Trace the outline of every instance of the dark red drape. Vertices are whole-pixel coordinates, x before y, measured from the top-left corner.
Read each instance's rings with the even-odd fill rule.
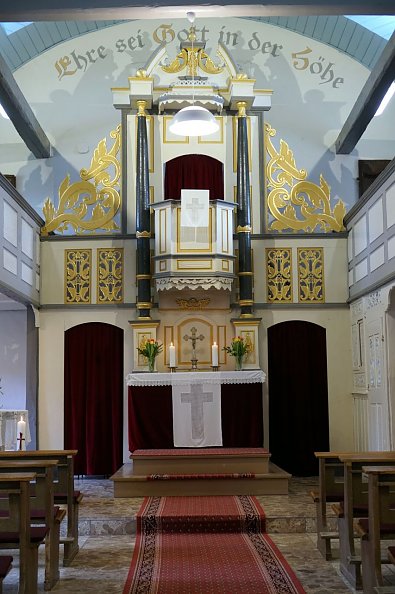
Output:
[[[167,162],[165,168],[165,174],[164,191],[165,199],[180,199],[181,195],[181,189],[206,189],[210,191],[210,199],[224,199],[223,164],[216,159],[206,155],[188,154],[173,159]]]
[[[114,473],[123,463],[122,445],[123,441],[123,387],[124,383],[123,362],[123,330],[112,325],[94,322],[79,325],[65,331],[64,407],[64,448],[69,449],[78,449],[78,454],[75,461],[75,473],[89,475],[108,475]]]
[[[315,324],[303,321],[291,321],[278,324],[268,328],[268,367],[269,389],[269,446],[272,461],[285,470],[297,476],[312,476],[318,474],[318,464],[313,452],[329,450],[329,435],[326,346],[326,329]]]
[[[128,406],[129,448],[131,452],[137,449],[160,449],[173,447],[172,392],[171,386],[160,386],[139,387],[129,387]],[[221,386],[221,411],[223,447],[263,447],[262,384],[259,383],[246,385],[232,384]]]

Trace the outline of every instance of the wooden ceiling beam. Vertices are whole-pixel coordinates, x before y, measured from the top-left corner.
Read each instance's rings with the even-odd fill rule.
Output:
[[[51,155],[51,144],[19,87],[16,82],[10,69],[2,56],[0,54],[0,102],[25,144],[32,152],[36,158],[49,158]]]
[[[226,16],[269,16],[318,15],[373,14],[378,15],[388,15],[395,14],[395,3],[391,0],[342,0],[271,0],[267,3],[258,2],[254,0],[219,0],[211,5],[205,0],[197,0],[191,5],[186,5],[183,0],[171,0],[171,3],[158,6],[157,0],[82,0],[57,0],[55,4],[52,0],[18,0],[18,2],[1,2],[0,13],[0,22],[86,20],[137,19],[135,18],[154,19],[167,17],[176,18],[184,18],[187,11],[195,11],[199,17],[223,17],[223,11],[226,6]]]
[[[394,32],[385,47],[381,55],[368,78],[357,99],[335,143],[336,154],[348,154],[353,150],[375,114],[382,100],[395,78],[395,32]]]

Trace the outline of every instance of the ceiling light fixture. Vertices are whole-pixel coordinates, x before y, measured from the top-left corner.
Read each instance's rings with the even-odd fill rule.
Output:
[[[170,132],[176,135],[183,136],[206,136],[214,133],[219,129],[219,125],[214,116],[209,110],[201,106],[195,104],[195,71],[194,48],[194,41],[196,37],[193,25],[195,18],[195,13],[189,11],[186,16],[191,24],[189,36],[191,42],[192,70],[192,105],[182,108],[174,117],[169,127]]]

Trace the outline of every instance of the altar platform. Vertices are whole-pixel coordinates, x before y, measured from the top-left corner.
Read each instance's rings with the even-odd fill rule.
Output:
[[[124,465],[111,477],[114,485],[114,497],[158,496],[173,495],[226,495],[281,495],[288,494],[288,482],[292,476],[270,462],[270,453],[263,448],[218,448],[190,449],[179,448],[159,450],[137,450],[131,456],[131,462]]]

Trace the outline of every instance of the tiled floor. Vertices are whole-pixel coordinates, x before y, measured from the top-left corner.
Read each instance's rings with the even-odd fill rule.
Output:
[[[122,594],[133,551],[135,535],[135,513],[139,508],[143,498],[129,499],[113,499],[112,481],[92,479],[77,480],[77,485],[84,493],[84,498],[80,506],[80,551],[70,567],[61,569],[61,579],[52,591],[57,594],[78,594],[94,592],[96,594]],[[317,551],[315,544],[315,509],[308,492],[316,483],[315,479],[292,479],[288,495],[258,497],[266,513],[267,519],[267,530],[296,573],[308,594],[348,594],[353,591],[338,574],[336,562],[326,562]],[[17,553],[14,553],[14,568],[3,582],[3,594],[17,594],[18,562]],[[43,593],[43,556],[40,552],[39,591]],[[391,582],[395,584],[394,573],[389,576]]]

